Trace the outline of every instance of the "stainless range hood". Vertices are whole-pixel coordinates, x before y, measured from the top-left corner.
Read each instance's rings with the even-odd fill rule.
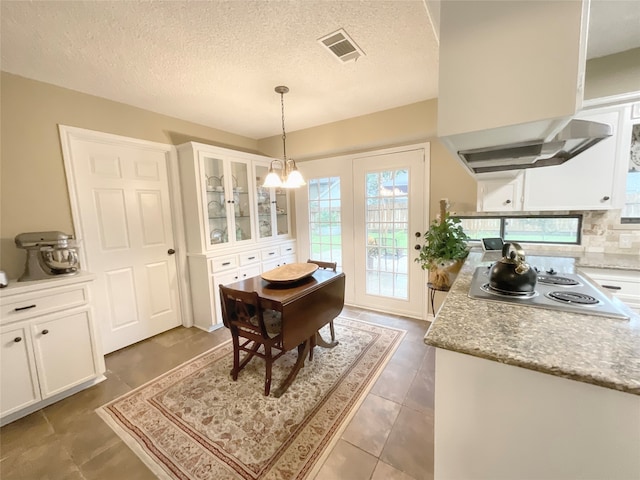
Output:
[[[457,155],[474,174],[506,171],[557,165],[562,164],[613,134],[611,125],[596,122],[576,119],[572,119],[547,141],[543,138],[513,143],[501,144],[478,148],[457,150]],[[490,132],[483,132],[489,138],[493,137]]]

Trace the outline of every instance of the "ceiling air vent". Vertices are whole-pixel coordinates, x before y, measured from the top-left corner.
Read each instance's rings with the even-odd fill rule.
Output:
[[[325,47],[339,60],[344,63],[357,60],[360,56],[364,56],[364,53],[348,35],[344,29],[339,30],[317,40]]]

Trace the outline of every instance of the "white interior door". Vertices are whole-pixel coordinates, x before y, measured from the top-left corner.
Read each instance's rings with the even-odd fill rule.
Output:
[[[100,327],[103,352],[108,353],[182,324],[177,273],[173,225],[167,173],[167,162],[171,147],[134,140],[130,142],[118,137],[119,141],[81,138],[73,134],[62,137],[65,148],[65,164],[73,205],[75,200],[74,222],[77,236],[81,242],[83,268],[97,275],[93,288],[95,314]]]
[[[419,149],[393,152],[354,159],[353,163],[354,173],[354,237],[356,265],[355,276],[355,297],[357,304],[414,317],[423,317],[426,291],[423,272],[416,262],[415,233],[424,231],[425,184],[425,150]]]

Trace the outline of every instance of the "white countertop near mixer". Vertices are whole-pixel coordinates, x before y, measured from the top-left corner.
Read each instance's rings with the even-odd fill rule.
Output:
[[[53,276],[49,278],[40,280],[19,282],[15,279],[11,279],[6,287],[0,289],[0,298],[5,298],[11,296],[30,292],[40,290],[45,287],[55,287],[90,281],[95,279],[96,275],[90,272],[85,271],[81,271],[73,275],[61,275]]]

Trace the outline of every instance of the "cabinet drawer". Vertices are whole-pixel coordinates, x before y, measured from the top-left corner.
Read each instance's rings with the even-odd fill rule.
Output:
[[[281,246],[280,249],[280,255],[283,256],[295,255],[296,251],[296,246],[295,242],[291,242],[293,243],[288,243]]]
[[[261,252],[261,257],[262,261],[266,261],[278,258],[279,256],[279,247],[274,247],[267,249],[263,249]]]
[[[82,305],[88,302],[88,294],[86,286],[75,286],[63,287],[22,294],[4,298],[0,302],[0,317],[3,324],[9,323],[18,320],[53,312],[64,309]]]
[[[229,255],[231,256],[213,258],[210,260],[212,272],[218,272],[236,268],[238,267],[238,259],[236,255]]]
[[[581,270],[600,285],[604,289],[614,294],[618,294],[640,298],[640,272],[634,271],[629,271],[605,269],[582,268]]]
[[[240,254],[240,266],[244,266],[253,264],[258,263],[261,261],[261,257],[259,253],[254,251],[255,252],[248,253],[244,253]]]

